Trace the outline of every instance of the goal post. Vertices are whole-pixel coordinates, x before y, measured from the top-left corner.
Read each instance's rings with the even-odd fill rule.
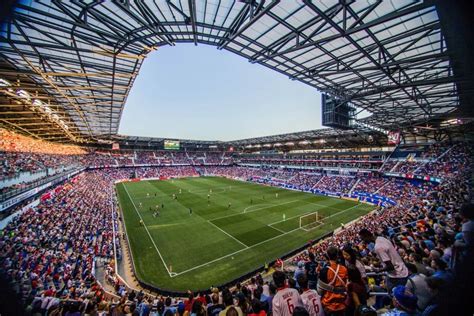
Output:
[[[316,228],[324,224],[324,218],[316,211],[299,217],[299,228],[305,230],[311,230]]]

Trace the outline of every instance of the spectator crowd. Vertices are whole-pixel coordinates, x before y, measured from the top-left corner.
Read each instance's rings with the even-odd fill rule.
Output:
[[[438,156],[419,168],[443,177],[442,184],[419,181],[360,175],[344,176],[298,170],[218,165],[228,158],[222,153],[191,155],[184,153],[167,154],[166,158],[186,165],[176,166],[122,168],[100,168],[85,171],[53,189],[37,206],[24,208],[0,233],[0,268],[3,279],[26,307],[21,313],[37,315],[279,315],[375,315],[375,310],[384,315],[462,315],[466,310],[471,316],[474,301],[472,288],[473,278],[474,207],[470,202],[471,147],[460,144],[449,147],[435,147],[426,157]],[[121,249],[114,234],[118,229],[118,214],[114,206],[113,182],[131,177],[154,178],[188,177],[201,175],[214,175],[252,181],[291,185],[302,190],[310,188],[342,193],[357,191],[375,193],[397,201],[396,205],[377,209],[348,225],[342,225],[333,235],[314,244],[287,261],[282,269],[278,264],[269,279],[258,275],[246,282],[229,288],[214,288],[204,293],[189,292],[185,298],[158,296],[127,288],[115,275],[114,260],[121,257]],[[15,136],[3,131],[2,154],[14,159],[3,165],[2,176],[11,164],[36,165],[39,160],[34,157],[37,145],[26,146],[21,139],[17,142],[26,158],[11,156]],[[81,148],[72,147],[59,153],[76,161],[79,156],[85,161],[102,166],[118,159],[109,152],[82,152]],[[95,275],[95,264],[107,261],[106,279],[113,284],[115,293],[107,293]],[[137,155],[131,151],[125,160],[145,162],[161,158],[155,154]],[[45,147],[49,153],[58,154],[58,147]],[[206,167],[205,161],[218,164]]]

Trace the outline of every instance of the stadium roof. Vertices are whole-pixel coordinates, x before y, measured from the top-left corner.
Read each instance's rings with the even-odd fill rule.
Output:
[[[253,0],[237,1],[226,0],[212,1],[179,0],[161,1],[54,1],[21,1],[16,4],[8,21],[3,24],[0,36],[0,86],[1,92],[0,122],[40,137],[53,140],[102,138],[117,134],[121,116],[126,99],[146,55],[162,46],[187,42],[212,45],[240,55],[253,63],[261,64],[287,76],[350,102],[373,113],[365,122],[387,128],[398,127],[443,116],[455,110],[460,105],[455,80],[435,6],[432,1],[330,0],[276,1]]]

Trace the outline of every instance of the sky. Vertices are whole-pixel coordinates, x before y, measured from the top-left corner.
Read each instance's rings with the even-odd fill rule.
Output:
[[[179,44],[174,47],[163,47],[148,55],[143,64],[126,102],[119,129],[119,134],[126,135],[201,140],[217,140],[224,141],[309,130],[321,128],[321,95],[317,90],[260,65],[249,63],[246,59],[227,51],[204,45]]]

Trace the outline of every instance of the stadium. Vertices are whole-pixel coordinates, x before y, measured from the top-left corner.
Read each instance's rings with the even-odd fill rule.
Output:
[[[473,182],[474,83],[472,14],[467,1],[342,0],[276,0],[60,1],[56,0],[22,1],[7,0],[0,3],[0,315],[278,315],[474,315],[474,229]],[[261,89],[262,96],[235,86],[238,93],[251,95],[245,103],[224,109],[224,125],[217,130],[202,121],[197,130],[179,127],[161,99],[133,101],[149,61],[169,47],[184,48],[209,47],[292,84]],[[162,116],[151,128],[153,136],[136,136],[122,133],[125,118],[131,127],[142,127],[147,117],[127,114],[147,102],[155,103]],[[271,122],[272,113],[259,114],[257,103],[283,89],[295,90],[290,103],[277,111],[283,121]],[[291,119],[305,99],[298,88],[308,89],[319,116],[310,130],[302,122],[313,120],[309,112],[296,120]],[[173,64],[155,77],[192,76]],[[236,131],[252,137],[226,138],[233,116],[238,117]],[[193,119],[201,110],[182,103],[175,105]],[[175,92],[198,104],[198,96],[177,86]],[[262,119],[257,127],[280,132],[262,136],[249,121]],[[248,87],[268,80],[247,74]],[[205,94],[220,96],[219,87],[209,87]],[[200,132],[210,129],[210,139],[201,139]],[[219,70],[195,75],[217,77]],[[237,78],[240,66],[232,66]],[[220,99],[221,108],[231,103]],[[150,89],[167,90],[158,84]]]

